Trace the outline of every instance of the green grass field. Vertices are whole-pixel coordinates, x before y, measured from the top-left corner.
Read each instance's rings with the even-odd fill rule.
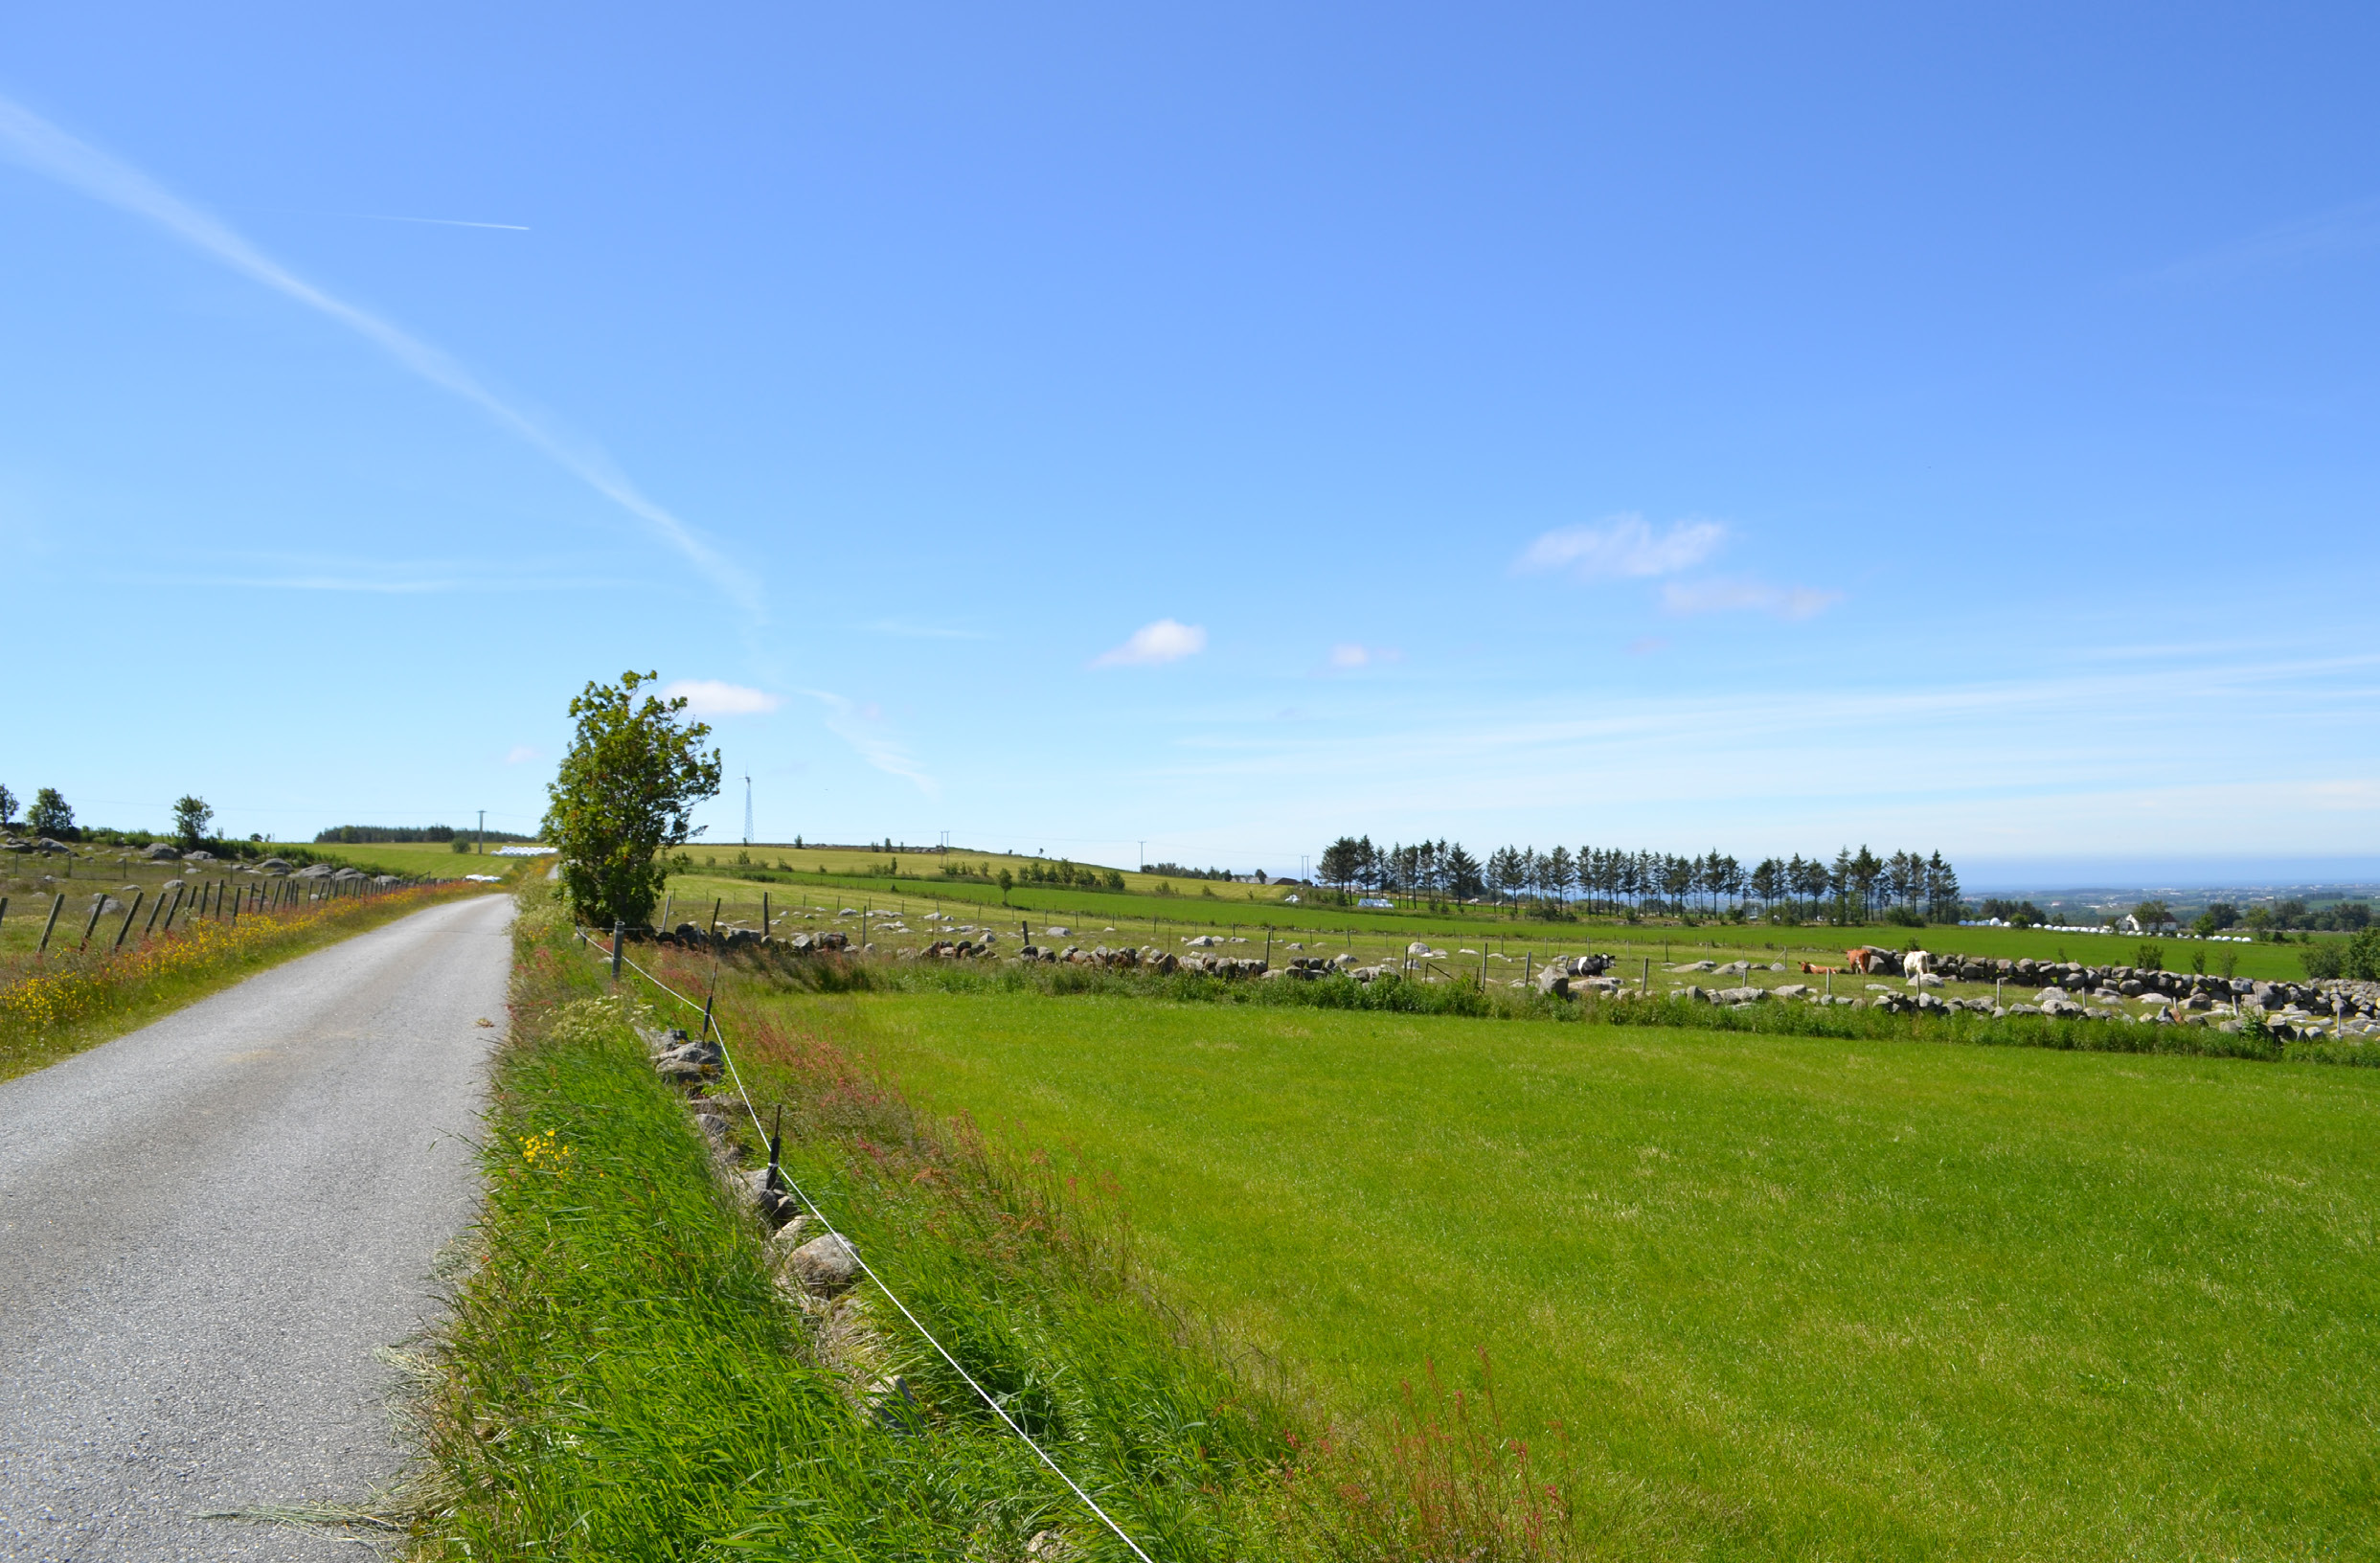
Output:
[[[890,913],[898,929],[879,941],[887,950],[938,937],[922,915],[931,910],[1010,938],[1027,926],[1037,940],[1054,926],[1070,930],[1054,941],[1159,943],[1174,949],[1184,938],[1206,934],[1249,940],[1236,954],[1261,954],[1270,931],[1275,955],[1352,953],[1369,962],[1400,954],[1417,940],[1447,952],[1439,966],[1452,975],[1485,969],[1492,977],[1513,975],[1553,954],[1617,953],[1633,971],[1702,959],[1841,964],[1845,949],[1867,943],[1899,949],[1915,939],[1930,949],[1979,957],[2071,960],[2098,964],[2132,964],[2142,940],[2052,929],[1741,924],[1596,919],[1552,923],[1490,908],[1383,911],[1282,904],[1264,887],[1216,886],[1214,897],[1018,887],[1004,897],[996,885],[919,877],[895,877],[734,868],[732,852],[702,851],[668,883],[667,920],[707,924],[715,907],[722,924],[758,927],[765,893],[770,915],[792,914],[779,933],[824,925],[860,931],[857,918],[834,920],[843,908],[869,912],[873,938],[876,913]],[[2160,948],[2167,968],[2187,971],[2197,959],[2210,970],[2266,980],[2302,980],[2302,944],[2221,943],[2166,940]],[[776,861],[779,849],[753,848],[752,856]]]
[[[755,1001],[782,1026],[838,1041],[879,1062],[917,1102],[1113,1176],[1146,1259],[1172,1297],[1276,1352],[1326,1401],[1377,1426],[1433,1360],[1450,1384],[1472,1382],[1486,1351],[1508,1416],[1572,1490],[1590,1552],[1635,1557],[2366,1557],[2380,1555],[2380,1077],[2369,1072],[2218,1060],[2084,1054],[1046,996],[911,993]]]

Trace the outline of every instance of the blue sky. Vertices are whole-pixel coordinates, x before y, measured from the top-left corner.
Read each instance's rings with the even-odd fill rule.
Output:
[[[12,9],[0,44],[0,544],[18,670],[0,735],[0,782],[60,787],[87,820],[151,827],[190,789],[239,832],[472,818],[529,828],[578,685],[634,666],[698,688],[765,838],[904,839],[1287,870],[1337,832],[1738,851],[1939,849],[1979,874],[2369,873],[2380,857],[2380,99],[2368,89],[2380,18],[2367,8],[1189,8],[419,7],[374,12],[261,6]],[[717,840],[740,834],[741,784],[704,813]]]

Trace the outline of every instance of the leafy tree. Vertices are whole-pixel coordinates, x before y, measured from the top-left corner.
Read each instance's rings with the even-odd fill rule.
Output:
[[[1445,855],[1446,876],[1449,895],[1458,901],[1468,901],[1479,897],[1485,893],[1485,887],[1481,863],[1457,843]]]
[[[1961,907],[1961,890],[1953,867],[1936,850],[1927,863],[1927,904],[1929,917],[1938,922],[1952,923],[1959,920]]]
[[[73,839],[77,833],[72,810],[57,789],[43,786],[37,790],[27,819],[28,827],[34,835],[63,840]]]
[[[213,809],[195,795],[185,795],[172,805],[172,810],[176,838],[185,849],[196,848],[205,840],[207,829],[214,817]]]
[[[13,826],[18,800],[5,785],[0,785],[0,827]]]
[[[1692,889],[1695,881],[1695,865],[1692,859],[1680,856],[1667,856],[1662,865],[1660,887],[1671,904],[1671,912],[1682,917],[1687,913],[1686,898]]]
[[[2150,899],[2138,904],[2132,911],[2132,915],[2142,929],[2152,929],[2174,920],[2166,903],[2161,899]]]
[[[1356,880],[1362,868],[1363,850],[1356,839],[1343,836],[1325,849],[1317,868],[1318,876],[1325,882],[1344,894]]]
[[[1488,890],[1500,902],[1510,897],[1521,886],[1521,867],[1516,849],[1508,845],[1493,850],[1487,863],[1485,876]]]
[[[1007,904],[1008,897],[1015,882],[1011,870],[1004,866],[998,872],[998,883],[1002,893],[1003,904]]]
[[[600,924],[618,921],[641,926],[647,920],[669,871],[662,853],[700,833],[691,826],[691,808],[719,792],[723,769],[717,750],[705,755],[700,744],[712,733],[706,723],[683,720],[686,698],[635,700],[636,691],[658,675],[627,671],[616,687],[590,682],[568,709],[578,725],[571,750],[561,761],[542,826],[545,838],[562,850],[565,893],[580,916]]]
[[[1785,865],[1772,856],[1762,860],[1750,873],[1748,884],[1754,897],[1765,907],[1772,905],[1779,898],[1784,882]]]

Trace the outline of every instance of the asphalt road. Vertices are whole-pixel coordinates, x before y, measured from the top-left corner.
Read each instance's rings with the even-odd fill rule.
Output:
[[[489,1049],[504,1023],[510,899],[491,896],[432,909],[277,968],[121,1039],[0,1086],[0,1557],[62,1560],[365,1558],[355,1540],[304,1527],[198,1518],[206,1510],[363,1501],[401,1466],[391,1412],[400,1376],[375,1348],[400,1346],[436,1317],[433,1258],[472,1218],[477,1189],[472,1158]]]

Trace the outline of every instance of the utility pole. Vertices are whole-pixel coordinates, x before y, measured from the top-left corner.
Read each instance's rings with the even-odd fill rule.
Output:
[[[485,810],[481,808],[478,812],[477,848],[478,853],[484,855],[485,851]]]
[[[749,847],[752,843],[754,832],[754,822],[752,790],[752,780],[748,774],[743,779],[746,783],[747,791],[746,805],[744,813],[743,845]]]

